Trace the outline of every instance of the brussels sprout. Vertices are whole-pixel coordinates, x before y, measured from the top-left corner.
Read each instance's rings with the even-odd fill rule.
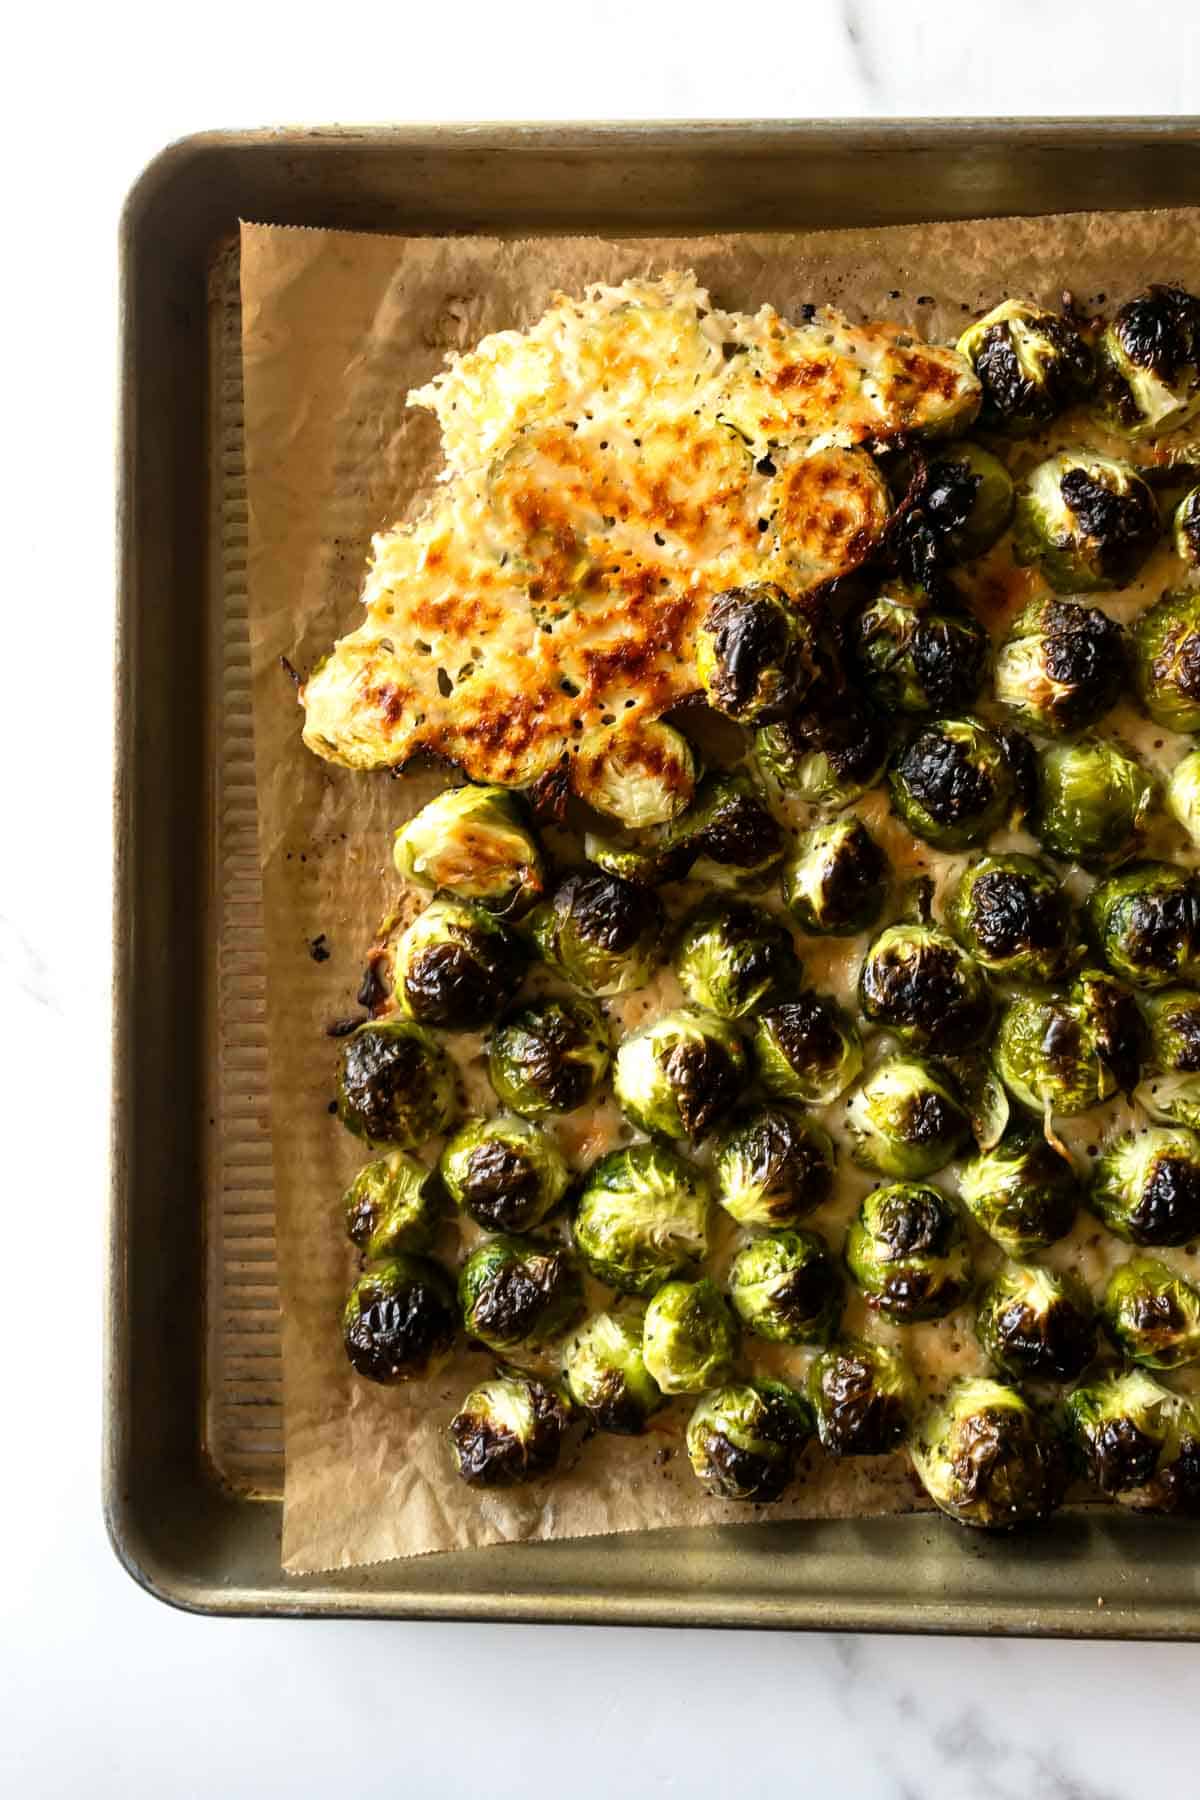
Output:
[[[1073,1165],[1063,1152],[1047,1141],[1043,1133],[1020,1124],[1011,1127],[996,1147],[976,1155],[959,1171],[959,1197],[977,1225],[1010,1256],[1021,1258],[1044,1249],[1065,1236],[1073,1226],[1083,1191]]]
[[[1192,873],[1167,862],[1140,861],[1101,882],[1089,896],[1085,914],[1092,939],[1110,968],[1141,987],[1154,988],[1200,978],[1200,884]]]
[[[573,998],[551,997],[527,1004],[508,1016],[492,1035],[487,1053],[490,1083],[503,1105],[524,1116],[536,1118],[551,1112],[571,1112],[589,1100],[608,1069],[611,1055],[607,1023],[599,1009],[588,1002]]]
[[[1184,1127],[1151,1126],[1139,1132],[1126,1133],[1105,1147],[1096,1163],[1087,1203],[1112,1233],[1139,1246],[1174,1247],[1200,1235],[1200,1135]]]
[[[922,1184],[898,1182],[878,1187],[865,1197],[847,1235],[844,1248],[845,1262],[870,1307],[903,1324],[943,1317],[964,1302],[971,1291],[973,1272],[961,1212],[953,1200],[937,1189]]]
[[[961,1524],[988,1529],[1006,1529],[1045,1518],[1061,1504],[1067,1484],[1067,1461],[1063,1444],[1050,1423],[1032,1408],[1016,1389],[988,1379],[969,1377],[953,1381],[944,1401],[930,1405],[917,1420],[909,1446],[913,1464],[924,1489],[939,1508]]]
[[[561,1336],[583,1313],[583,1289],[580,1273],[569,1253],[557,1244],[508,1235],[489,1239],[474,1249],[463,1264],[458,1281],[458,1297],[466,1333],[498,1352],[538,1348]]]
[[[1097,871],[1114,867],[1136,854],[1153,801],[1154,781],[1145,769],[1115,743],[1088,738],[1075,743],[1049,746],[1039,758],[1036,832],[1044,848],[1053,856]]]
[[[1179,733],[1200,732],[1200,590],[1191,589],[1168,594],[1141,614],[1133,629],[1134,668],[1135,682],[1140,701],[1156,724]]]
[[[886,857],[862,821],[855,817],[843,816],[817,826],[800,840],[793,855],[786,861],[782,873],[782,897],[802,931],[820,935],[852,935],[876,922],[886,897],[889,869]]]
[[[1185,1126],[1200,1134],[1200,1075],[1174,1074],[1154,1077],[1142,1082],[1133,1092],[1132,1098],[1153,1120]]]
[[[436,1373],[449,1357],[459,1324],[452,1282],[438,1265],[421,1256],[401,1255],[368,1269],[353,1285],[343,1313],[343,1338],[347,1357],[359,1376],[384,1384],[420,1378]]]
[[[667,882],[685,879],[698,851],[694,852],[683,842],[674,842],[669,831],[637,839],[586,832],[584,838],[584,850],[587,860],[606,873],[638,886],[655,888]]]
[[[853,1083],[861,1070],[863,1058],[862,1043],[855,1025],[830,997],[807,991],[794,1000],[761,1013],[754,1026],[753,1050],[760,1080],[766,1092],[776,1099],[818,1106],[834,1103]]]
[[[1014,507],[1014,486],[1006,467],[996,456],[971,441],[960,441],[944,447],[926,462],[923,476],[902,464],[900,478],[908,477],[908,507],[894,519],[890,541],[899,567],[909,576],[921,582],[948,565],[982,556],[1010,525]]]
[[[745,1116],[720,1138],[713,1164],[718,1199],[727,1212],[742,1226],[778,1229],[792,1225],[832,1194],[836,1158],[830,1137],[814,1120],[792,1109],[778,1105],[756,1109]]]
[[[1072,995],[1062,996],[1018,995],[1002,1008],[992,1053],[997,1072],[1012,1097],[1034,1112],[1071,1116],[1087,1111],[1115,1094],[1119,1082],[1105,1051],[1107,1040],[1086,1007]]]
[[[725,590],[711,600],[696,639],[696,669],[710,706],[742,724],[775,720],[794,710],[815,677],[818,654],[808,613],[795,606],[780,589],[766,584]]]
[[[1157,1259],[1136,1256],[1111,1273],[1100,1310],[1105,1328],[1117,1349],[1133,1362],[1155,1370],[1172,1370],[1200,1361],[1200,1289]]]
[[[812,1414],[804,1398],[781,1382],[764,1381],[751,1384],[730,1384],[704,1396],[694,1410],[686,1430],[687,1451],[694,1473],[709,1493],[719,1499],[765,1503],[779,1499],[792,1477],[796,1453],[812,1435]]]
[[[587,1268],[600,1281],[626,1294],[649,1295],[670,1279],[702,1261],[708,1250],[709,1189],[700,1171],[662,1145],[638,1143],[602,1156],[591,1168],[580,1193],[573,1225],[574,1245]]]
[[[683,1008],[666,1014],[627,1037],[618,1049],[614,1071],[614,1094],[623,1112],[634,1124],[649,1133],[698,1142],[726,1115],[738,1099],[746,1083],[747,1056],[735,1027],[713,1014]]]
[[[389,1258],[403,1252],[422,1252],[430,1246],[442,1216],[442,1199],[433,1171],[403,1152],[397,1151],[370,1163],[359,1171],[346,1193],[344,1201],[347,1234],[368,1260]]]
[[[697,794],[696,803],[678,823],[675,840],[687,848],[691,877],[721,888],[763,884],[780,863],[786,842],[782,828],[768,809],[750,777],[741,771],[706,776]]]
[[[529,926],[539,954],[578,988],[599,996],[613,996],[645,985],[663,958],[664,915],[658,898],[646,888],[603,873],[590,871],[568,875],[552,897],[530,915]]]
[[[940,719],[923,726],[896,756],[889,777],[893,811],[914,835],[939,849],[962,849],[980,843],[1007,821],[1014,808],[1015,784],[1001,742],[993,731],[973,719]]]
[[[480,1384],[467,1395],[448,1427],[459,1476],[475,1487],[508,1487],[549,1474],[555,1469],[571,1419],[570,1403],[556,1386],[533,1377],[511,1373]]]
[[[909,1179],[924,1176],[944,1167],[960,1150],[970,1135],[970,1120],[956,1086],[947,1071],[921,1058],[894,1055],[883,1060],[866,1077],[847,1105],[846,1120],[853,1143],[853,1158],[859,1165],[881,1174]]]
[[[680,817],[692,800],[696,778],[695,756],[689,743],[676,729],[661,720],[642,720],[634,730],[600,728],[586,736],[571,764],[571,780],[577,794],[596,810],[634,830],[668,823]]]
[[[1193,846],[1200,847],[1200,750],[1192,750],[1177,763],[1170,778],[1166,793],[1167,809],[1188,835]]]
[[[395,833],[394,864],[402,877],[430,890],[445,889],[461,900],[472,901],[501,916],[515,916],[539,899],[545,888],[545,867],[542,853],[520,799],[501,787],[469,785],[447,791],[431,801]]]
[[[1152,490],[1131,465],[1089,451],[1061,452],[1043,461],[1031,471],[1016,501],[1014,552],[1018,563],[1038,563],[1044,577],[1055,590],[1068,593],[1122,587],[1132,580],[1154,546],[1162,526]]]
[[[1099,1052],[1112,1071],[1119,1089],[1127,1095],[1137,1083],[1148,1042],[1146,1027],[1133,990],[1126,984],[1105,971],[1084,968],[1071,984],[1070,997],[1089,1020]]]
[[[738,1350],[737,1324],[722,1293],[709,1278],[692,1281],[674,1280],[659,1288],[647,1305],[644,1323],[643,1350],[645,1366],[664,1394],[697,1393],[729,1382],[734,1376]]]
[[[442,1180],[455,1205],[488,1230],[503,1232],[524,1232],[540,1224],[562,1199],[570,1180],[567,1164],[555,1142],[536,1126],[516,1114],[472,1119],[449,1139],[438,1162]]]
[[[994,697],[1016,714],[1024,725],[1049,735],[1075,733],[1094,725],[1116,703],[1123,685],[1125,670],[1124,635],[1119,625],[1094,606],[1057,598],[1043,598],[1023,608],[995,657]]]
[[[988,653],[988,635],[971,614],[936,601],[925,588],[890,584],[859,613],[852,630],[854,656],[872,696],[885,712],[923,713],[952,711],[972,703],[981,686]]]
[[[1122,306],[1099,340],[1098,355],[1101,400],[1111,423],[1133,437],[1154,437],[1176,430],[1200,412],[1200,301],[1180,288],[1155,286]]]
[[[565,1345],[562,1355],[563,1376],[570,1396],[597,1429],[620,1435],[639,1435],[645,1431],[647,1420],[666,1403],[660,1390],[646,1370],[642,1352],[644,1314],[640,1308],[619,1314],[607,1313],[593,1315]]]
[[[370,1143],[392,1143],[411,1150],[452,1126],[460,1109],[458,1082],[453,1065],[433,1035],[415,1023],[372,1021],[361,1026],[343,1041],[338,1079],[338,1113],[345,1128]]]
[[[982,968],[946,932],[936,926],[912,921],[887,927],[869,945],[859,975],[859,1004],[869,1021],[900,1036],[906,1043],[940,1054],[951,1054],[981,1045],[987,1040],[992,1014],[992,1000]]]
[[[774,1342],[794,1344],[826,1344],[837,1328],[843,1307],[842,1280],[825,1243],[815,1232],[796,1229],[761,1235],[745,1243],[733,1259],[728,1275],[730,1301],[746,1329],[757,1337]]]
[[[814,1410],[821,1445],[828,1455],[839,1456],[885,1455],[899,1447],[906,1433],[917,1392],[911,1371],[901,1352],[879,1344],[848,1338],[835,1344],[815,1359],[808,1376],[808,1395]]]
[[[1151,1045],[1151,1061],[1159,1070],[1183,1073],[1200,1073],[1200,993],[1188,988],[1172,988],[1147,996],[1145,1006]]]
[[[1200,484],[1190,490],[1179,503],[1173,515],[1172,526],[1172,542],[1175,553],[1186,563],[1194,567],[1200,567]]]
[[[1136,1511],[1193,1514],[1200,1508],[1200,1410],[1194,1400],[1168,1391],[1142,1369],[1132,1369],[1074,1389],[1066,1401],[1067,1423],[1076,1446],[1090,1474],[1103,1493]]]
[[[977,1300],[976,1333],[981,1346],[994,1365],[1011,1380],[1074,1381],[1095,1355],[1097,1334],[1093,1304],[1087,1289],[1075,1278],[1030,1265],[1010,1264],[987,1283]]]
[[[986,970],[1004,980],[1042,984],[1062,976],[1073,955],[1074,922],[1069,901],[1051,869],[1029,856],[1010,854],[982,857],[963,870],[945,908],[946,925],[965,950]]]
[[[842,692],[779,722],[758,728],[754,735],[754,762],[762,778],[773,790],[819,807],[839,810],[882,781],[889,752],[889,731],[883,717],[851,693]]]
[[[791,934],[775,916],[743,901],[711,900],[698,907],[685,919],[675,948],[674,967],[684,994],[698,1006],[727,1019],[735,1019],[789,997],[800,986],[801,970]]]
[[[969,361],[984,389],[980,421],[985,427],[1018,435],[1035,432],[1084,396],[1092,381],[1094,369],[1091,350],[1069,318],[1045,310],[1032,301],[1013,299],[1002,302],[966,329],[958,341],[958,349]]]
[[[398,938],[394,954],[396,1001],[403,1015],[418,1022],[454,1030],[477,1029],[494,1018],[514,996],[524,975],[525,955],[519,940],[481,906],[442,896],[434,900]]]

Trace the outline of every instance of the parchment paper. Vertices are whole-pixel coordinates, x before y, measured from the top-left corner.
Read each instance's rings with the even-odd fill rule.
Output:
[[[768,299],[787,315],[809,300],[839,304],[852,316],[902,318],[930,338],[953,338],[971,314],[1012,293],[1054,301],[1067,286],[1083,308],[1101,307],[1154,279],[1200,287],[1199,213],[1183,211],[938,224],[874,231],[670,239],[414,239],[244,225],[241,239],[250,598],[257,789],[268,958],[269,1073],[284,1341],[286,1479],[283,1560],[288,1571],[309,1572],[456,1547],[677,1525],[745,1522],[756,1510],[714,1503],[699,1490],[679,1449],[678,1421],[658,1440],[591,1439],[552,1483],[505,1495],[470,1491],[453,1474],[444,1427],[468,1387],[491,1371],[488,1358],[463,1350],[434,1382],[384,1389],[355,1378],[342,1354],[338,1316],[355,1266],[342,1232],[341,1193],[365,1155],[329,1113],[337,1048],[326,1027],[353,1014],[366,948],[400,889],[389,860],[393,829],[447,778],[353,774],[320,761],[300,745],[301,714],[280,657],[302,672],[358,620],[357,598],[371,534],[400,518],[438,471],[438,429],[429,414],[405,407],[405,392],[489,331],[531,323],[556,290],[690,266],[724,307],[751,310]],[[892,1512],[915,1504],[915,1486],[902,1458],[843,1465],[812,1455],[790,1497],[768,1511],[771,1518]]]

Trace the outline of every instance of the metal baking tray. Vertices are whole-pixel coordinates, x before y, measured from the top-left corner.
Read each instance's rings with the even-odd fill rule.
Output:
[[[889,224],[928,219],[1197,204],[1200,199],[1200,120],[1103,120],[296,129],[196,136],[164,150],[135,184],[122,223],[113,1154],[106,1378],[105,1509],[115,1551],[133,1576],[159,1598],[204,1613],[422,1617],[1200,1639],[1200,1527],[1091,1507],[1061,1515],[1033,1537],[984,1538],[931,1515],[663,1532],[455,1553],[318,1576],[285,1578],[280,1568],[280,1377],[270,1161],[264,1114],[263,986],[245,637],[245,499],[239,435],[240,367],[236,319],[236,226],[240,218],[393,232],[671,232]]]

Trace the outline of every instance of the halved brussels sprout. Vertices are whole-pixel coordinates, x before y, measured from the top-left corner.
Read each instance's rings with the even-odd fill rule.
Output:
[[[607,1023],[599,1009],[586,1000],[550,996],[519,1008],[498,1026],[488,1045],[488,1069],[491,1085],[504,1106],[532,1119],[551,1113],[571,1112],[589,1100],[607,1071],[611,1056]]]
[[[706,777],[689,812],[678,822],[674,838],[688,850],[688,870],[693,878],[721,888],[763,885],[777,867],[785,850],[785,835],[747,773],[735,770]]]
[[[1188,734],[1200,730],[1200,590],[1188,589],[1168,594],[1141,614],[1133,628],[1134,674],[1139,699],[1155,723],[1169,730]]]
[[[693,852],[686,843],[675,841],[670,827],[665,832],[630,838],[587,832],[584,838],[584,850],[587,861],[606,873],[638,886],[655,888],[667,882],[685,879],[698,851]]]
[[[1200,750],[1192,750],[1177,763],[1170,778],[1166,793],[1167,808],[1189,837],[1193,846],[1200,847]]]
[[[981,1346],[996,1368],[1011,1379],[1059,1382],[1074,1381],[1095,1355],[1097,1338],[1094,1307],[1088,1290],[1076,1278],[1032,1265],[1009,1264],[989,1281],[977,1298],[976,1333]]]
[[[433,1035],[418,1025],[405,1021],[367,1021],[342,1042],[338,1080],[338,1113],[345,1128],[370,1143],[395,1144],[410,1151],[452,1126],[460,1111],[459,1085],[453,1064]]]
[[[767,1503],[780,1498],[792,1476],[796,1453],[812,1435],[812,1416],[806,1401],[792,1389],[777,1381],[725,1385],[701,1398],[688,1423],[685,1437],[690,1463],[699,1481],[714,1498]]]
[[[915,836],[936,847],[949,850],[966,848],[983,842],[1007,821],[1014,808],[1015,783],[1003,746],[995,733],[975,719],[940,719],[924,725],[899,752],[888,774],[893,811]]]
[[[1061,593],[1081,592],[1125,586],[1136,575],[1161,533],[1160,515],[1151,488],[1131,465],[1090,451],[1062,451],[1035,466],[1017,497],[1013,551],[1019,563],[1037,563],[1049,584]]]
[[[470,1120],[447,1141],[438,1164],[442,1180],[455,1205],[488,1230],[503,1232],[525,1232],[540,1224],[562,1199],[570,1180],[565,1159],[553,1139],[524,1117],[503,1114]]]
[[[899,1447],[906,1434],[916,1394],[916,1385],[907,1361],[899,1351],[871,1341],[844,1339],[822,1353],[810,1367],[807,1392],[815,1414],[820,1443],[827,1453],[836,1457],[885,1455]]]
[[[1106,1146],[1097,1160],[1087,1202],[1090,1208],[1115,1235],[1140,1246],[1177,1247],[1200,1235],[1200,1135],[1184,1127],[1151,1126],[1136,1133],[1128,1132]]]
[[[863,1055],[861,1039],[853,1022],[830,997],[807,991],[794,1000],[761,1013],[754,1026],[753,1051],[762,1087],[775,1099],[817,1106],[832,1104],[854,1083],[862,1067]]]
[[[767,584],[727,589],[712,598],[696,638],[696,668],[709,705],[741,724],[764,723],[793,711],[813,681],[819,659],[811,616],[778,588]]]
[[[562,1354],[563,1377],[571,1397],[596,1429],[620,1435],[642,1435],[649,1418],[665,1404],[664,1396],[646,1369],[642,1353],[644,1312],[638,1307],[625,1312],[594,1314],[566,1344]]]
[[[885,928],[869,946],[859,974],[859,1003],[864,1016],[877,1026],[895,1032],[905,1043],[940,1054],[952,1054],[985,1044],[992,1020],[992,1000],[983,970],[947,932],[932,924],[907,921]]]
[[[1092,871],[1115,867],[1137,853],[1154,799],[1154,780],[1138,761],[1113,742],[1086,738],[1074,743],[1051,745],[1039,757],[1036,832],[1045,850],[1062,861],[1076,861]]]
[[[998,1145],[973,1157],[959,1171],[959,1197],[977,1225],[1011,1257],[1022,1258],[1050,1246],[1071,1231],[1082,1195],[1082,1186],[1072,1163],[1064,1153],[1046,1140],[1043,1132],[1021,1124],[1010,1127]]]
[[[946,604],[943,589],[936,600],[926,588],[895,583],[886,586],[859,614],[853,626],[852,641],[856,662],[873,697],[884,711],[915,714],[950,712],[973,703],[982,682],[989,648],[987,633],[970,613]]]
[[[854,695],[844,691],[777,723],[761,727],[754,734],[754,763],[767,786],[812,805],[837,810],[849,804],[882,781],[889,753],[889,731],[884,717]]]
[[[883,852],[860,818],[844,815],[816,826],[800,839],[793,854],[785,862],[782,873],[782,897],[802,931],[819,935],[853,935],[876,921],[882,909],[887,890],[889,865]]]
[[[1173,515],[1172,526],[1172,542],[1175,553],[1186,563],[1194,567],[1200,567],[1200,484],[1190,490],[1179,503]]]
[[[343,1313],[343,1338],[346,1355],[358,1375],[383,1384],[423,1378],[437,1372],[451,1354],[459,1322],[453,1284],[439,1265],[423,1257],[402,1255],[372,1267],[354,1283]]]
[[[1200,884],[1194,874],[1173,864],[1142,860],[1099,883],[1088,899],[1085,915],[1092,939],[1110,969],[1141,987],[1155,988],[1200,978]]]
[[[522,800],[502,787],[470,785],[449,790],[432,800],[395,833],[393,859],[400,876],[430,890],[442,889],[502,916],[515,916],[539,899],[545,888],[545,862]]]
[[[682,1008],[658,1018],[626,1038],[618,1049],[614,1070],[614,1092],[621,1109],[634,1124],[649,1133],[699,1142],[734,1107],[746,1084],[747,1059],[743,1044],[734,1026],[713,1014]]]
[[[878,1187],[865,1197],[845,1239],[844,1258],[869,1307],[903,1324],[943,1317],[965,1302],[972,1288],[973,1272],[962,1215],[954,1200],[933,1186],[898,1181]]]
[[[1155,437],[1181,428],[1200,412],[1200,300],[1180,288],[1153,286],[1121,307],[1098,341],[1101,400],[1111,423],[1133,437]]]
[[[702,1172],[662,1145],[639,1143],[604,1155],[591,1167],[580,1193],[573,1225],[574,1244],[581,1258],[595,1278],[623,1293],[647,1296],[672,1278],[702,1261],[708,1250],[709,1189]]]
[[[506,1235],[486,1240],[469,1254],[458,1275],[458,1297],[466,1333],[496,1352],[539,1348],[559,1337],[583,1315],[583,1289],[581,1275],[571,1255],[560,1245],[531,1238]]]
[[[713,899],[699,905],[683,922],[672,962],[686,997],[698,1006],[727,1019],[736,1019],[790,997],[800,986],[801,970],[791,934],[774,915],[742,901]]]
[[[960,1524],[987,1529],[1004,1529],[1044,1519],[1062,1503],[1067,1483],[1067,1460],[1062,1442],[1050,1422],[1034,1410],[1016,1389],[988,1379],[969,1377],[954,1380],[943,1402],[930,1404],[917,1421],[909,1446],[919,1480],[934,1503]]]
[[[984,390],[979,422],[987,428],[1019,435],[1035,432],[1084,396],[1092,382],[1095,367],[1090,349],[1070,318],[1052,313],[1029,300],[1013,299],[1003,301],[966,329],[957,345],[974,370]]]
[[[805,1230],[786,1230],[753,1238],[738,1251],[728,1272],[730,1299],[742,1323],[754,1335],[769,1341],[796,1344],[826,1343],[837,1328],[843,1305],[842,1280],[824,1241],[816,1233]]]
[[[1096,607],[1054,597],[1033,601],[1021,611],[996,655],[993,684],[995,697],[1028,727],[1050,735],[1077,733],[1095,724],[1115,705],[1123,687],[1126,668],[1124,634],[1119,625]]]
[[[1091,1476],[1103,1493],[1135,1511],[1191,1515],[1200,1510],[1200,1408],[1193,1399],[1170,1392],[1143,1370],[1135,1368],[1076,1388],[1066,1399],[1067,1421],[1073,1440]]]
[[[895,519],[891,532],[891,545],[900,569],[913,580],[926,580],[948,565],[982,556],[1008,528],[1014,510],[1014,486],[1010,475],[1000,459],[976,443],[962,440],[939,449],[926,463],[924,473],[914,494],[913,469],[908,459],[902,459],[897,487],[908,487],[908,509]]]
[[[407,1154],[397,1151],[366,1165],[358,1172],[346,1193],[344,1201],[347,1235],[369,1261],[428,1249],[442,1217],[442,1198],[434,1172]]]
[[[1127,984],[1105,971],[1085,967],[1071,984],[1070,996],[1091,1022],[1098,1049],[1115,1076],[1118,1088],[1128,1095],[1136,1084],[1147,1052],[1148,1038],[1145,1023],[1134,992]]]
[[[739,1347],[737,1324],[722,1293],[708,1277],[693,1281],[674,1280],[660,1287],[648,1303],[644,1320],[643,1355],[647,1370],[664,1394],[699,1393],[733,1380]]]
[[[484,908],[449,897],[438,897],[419,915],[397,940],[394,952],[395,997],[401,1014],[419,1023],[454,1030],[475,1030],[492,1020],[512,1000],[523,978],[526,959],[520,940]]]
[[[899,1055],[886,1058],[867,1074],[846,1108],[846,1123],[852,1137],[854,1161],[877,1173],[909,1179],[931,1174],[951,1161],[971,1135],[970,1119],[953,1079],[946,1070],[920,1058]]]
[[[1053,981],[1064,973],[1074,954],[1075,927],[1070,902],[1051,869],[1029,856],[1009,854],[982,857],[963,870],[945,906],[945,922],[959,943],[984,969],[1004,980],[1040,984]]]
[[[1135,1257],[1111,1273],[1101,1306],[1104,1327],[1118,1350],[1132,1362],[1156,1370],[1172,1370],[1200,1361],[1200,1289],[1155,1258]]]
[[[1052,1114],[1071,1116],[1087,1111],[1113,1095],[1118,1089],[1118,1078],[1105,1052],[1106,1043],[1101,1030],[1086,1008],[1073,994],[1053,996],[1019,995],[1009,1000],[1002,1010],[993,1046],[994,1065],[1007,1090],[1017,1101],[1039,1115]]]
[[[511,1373],[480,1384],[468,1394],[451,1421],[449,1431],[459,1475],[473,1487],[509,1487],[550,1474],[557,1465],[565,1435],[571,1423],[571,1404],[557,1386],[534,1377]]]
[[[1152,1077],[1142,1082],[1134,1091],[1132,1098],[1155,1121],[1185,1126],[1200,1134],[1200,1076],[1184,1073]]]
[[[1200,1073],[1200,992],[1181,987],[1163,990],[1146,996],[1145,1012],[1150,1034],[1150,1059],[1158,1070],[1182,1073]]]
[[[562,881],[551,899],[535,909],[528,923],[539,954],[575,986],[594,995],[613,996],[645,985],[663,958],[664,916],[660,902],[650,889],[595,870],[571,874]]]
[[[593,808],[631,829],[640,829],[677,820],[691,802],[696,782],[695,756],[686,738],[663,720],[641,720],[635,729],[600,728],[586,736],[572,761],[571,778],[573,790]]]
[[[830,1196],[834,1185],[835,1155],[831,1138],[816,1121],[792,1109],[778,1105],[759,1108],[746,1115],[721,1137],[713,1160],[719,1202],[739,1225],[777,1230],[792,1225]]]

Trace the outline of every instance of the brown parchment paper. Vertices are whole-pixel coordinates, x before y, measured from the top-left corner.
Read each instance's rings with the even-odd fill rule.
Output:
[[[679,1449],[678,1424],[660,1440],[591,1439],[552,1483],[507,1495],[472,1492],[453,1475],[444,1429],[460,1397],[491,1368],[484,1356],[463,1350],[436,1380],[409,1388],[381,1389],[355,1378],[342,1356],[338,1316],[354,1266],[342,1233],[340,1197],[364,1153],[329,1114],[337,1049],[326,1027],[356,1011],[355,994],[376,924],[400,892],[389,858],[392,832],[445,778],[353,774],[317,760],[300,745],[301,714],[280,657],[303,671],[358,620],[357,596],[372,533],[397,520],[427,488],[440,464],[436,421],[405,404],[406,391],[489,331],[531,323],[557,290],[691,266],[723,307],[752,310],[768,299],[786,314],[808,301],[837,303],[853,316],[902,318],[933,339],[953,337],[972,313],[1013,292],[1052,301],[1068,286],[1085,308],[1128,294],[1152,278],[1200,286],[1198,211],[932,224],[876,231],[671,239],[418,239],[245,225],[240,236],[255,756],[268,963],[269,1072],[284,1345],[286,1479],[283,1554],[285,1569],[302,1573],[463,1546],[693,1524],[745,1522],[755,1511],[714,1503],[700,1492]],[[843,1466],[812,1455],[790,1497],[769,1510],[772,1518],[863,1514],[912,1507],[916,1490],[902,1458]]]

